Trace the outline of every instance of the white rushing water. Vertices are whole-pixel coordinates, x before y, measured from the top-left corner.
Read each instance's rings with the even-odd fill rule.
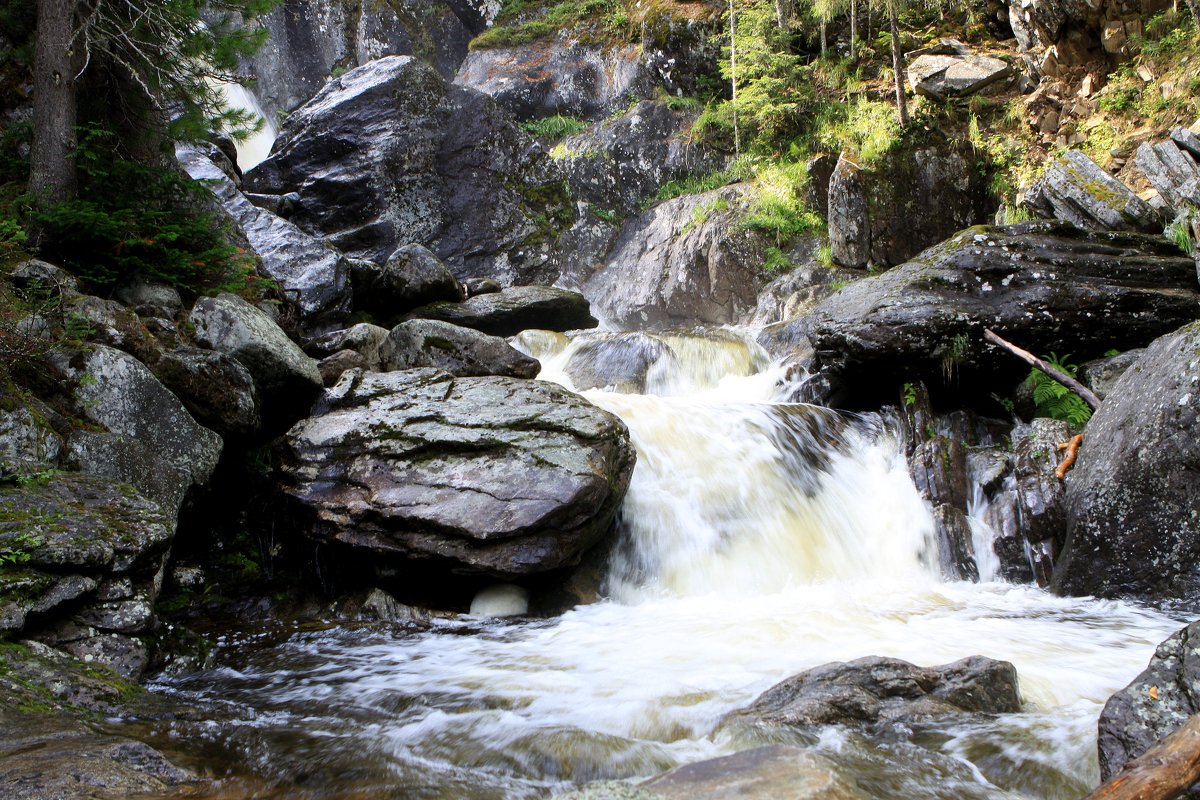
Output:
[[[248,111],[256,118],[262,120],[262,125],[256,132],[241,140],[235,140],[238,165],[242,171],[249,170],[267,158],[278,133],[278,125],[265,111],[255,96],[242,85],[234,83],[221,83],[220,89],[229,108]]]
[[[1095,782],[1095,722],[1103,702],[1144,667],[1155,645],[1180,625],[1159,613],[1117,602],[1055,597],[1027,585],[947,583],[937,575],[930,514],[913,487],[897,443],[875,420],[846,420],[827,410],[779,403],[782,377],[753,345],[728,336],[711,339],[679,336],[669,340],[670,366],[652,366],[647,395],[588,390],[589,399],[621,416],[630,428],[639,459],[622,513],[622,535],[606,588],[610,598],[543,621],[461,618],[420,633],[341,629],[298,634],[266,646],[230,641],[224,667],[171,683],[172,690],[228,699],[244,718],[206,735],[245,756],[270,776],[310,775],[303,796],[485,798],[537,797],[590,779],[647,777],[676,765],[756,744],[712,731],[721,717],[787,676],[827,662],[881,654],[932,666],[979,653],[1015,663],[1027,711],[924,732],[912,740],[878,744],[834,729],[814,742],[867,797],[950,798],[996,797],[1073,798]],[[566,362],[576,346],[558,337],[527,337],[523,345],[539,352],[548,377],[570,385]]]

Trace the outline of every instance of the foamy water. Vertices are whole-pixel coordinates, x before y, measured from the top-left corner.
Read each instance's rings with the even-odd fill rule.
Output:
[[[231,638],[221,649],[223,667],[163,684],[168,691],[229,703],[234,718],[201,730],[183,725],[170,733],[181,742],[198,738],[282,783],[308,776],[288,797],[537,798],[592,779],[643,779],[676,765],[758,744],[713,731],[719,719],[783,678],[827,662],[880,654],[932,666],[979,653],[1016,664],[1026,711],[975,719],[881,743],[836,728],[793,739],[822,751],[867,797],[1078,797],[1096,781],[1095,722],[1103,702],[1143,669],[1155,646],[1180,625],[1162,614],[1123,603],[1051,596],[1033,587],[995,583],[947,583],[937,575],[930,514],[913,488],[897,443],[876,419],[845,418],[825,409],[776,403],[782,379],[750,342],[676,337],[669,369],[652,370],[645,395],[585,392],[628,423],[640,458],[622,512],[621,537],[607,585],[609,599],[545,621],[459,617],[419,634],[377,625],[295,633],[280,639]],[[528,338],[543,344],[544,373],[570,385],[565,364],[576,344],[554,337]]]

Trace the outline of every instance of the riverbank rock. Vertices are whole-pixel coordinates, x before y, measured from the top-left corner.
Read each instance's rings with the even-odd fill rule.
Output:
[[[617,418],[552,384],[499,377],[456,378],[434,369],[371,374],[349,372],[316,406],[313,415],[289,430],[283,454],[284,492],[297,503],[301,522],[309,536],[384,555],[451,561],[460,569],[506,576],[538,573],[570,565],[608,533],[633,469],[634,454],[626,428]]]
[[[267,314],[237,296],[226,293],[213,298],[207,297],[198,299],[189,316],[196,343],[233,357],[248,370],[258,391],[264,425],[271,428],[289,424],[305,412],[322,385],[316,362],[305,354]]]
[[[1150,233],[1161,231],[1162,222],[1157,211],[1080,151],[1072,150],[1050,162],[1044,176],[1024,195],[1023,204],[1043,219],[1058,219],[1085,229],[1101,231],[1138,231]]]
[[[406,315],[411,319],[424,319],[437,320],[472,329],[495,336],[513,336],[525,330],[533,329],[564,331],[597,327],[597,321],[591,314],[588,300],[581,293],[545,286],[515,286],[497,292],[475,295],[462,302],[442,302],[420,307]]]
[[[459,377],[496,375],[520,378],[534,378],[540,370],[540,363],[510,346],[503,338],[489,335],[473,329],[435,320],[411,320],[393,328],[381,349],[381,366],[384,371],[429,367],[433,367]]]
[[[164,755],[141,742],[99,730],[95,720],[130,713],[132,707],[146,706],[145,711],[163,712],[139,686],[93,665],[76,660],[36,642],[7,643],[0,651],[0,785],[7,800],[46,800],[50,798],[88,798],[92,800],[124,800],[131,797],[151,799],[182,796],[202,790],[210,782],[169,762]]]
[[[291,222],[253,204],[207,155],[202,148],[180,145],[176,150],[176,157],[190,176],[211,191],[241,228],[254,251],[261,259],[263,272],[279,285],[286,299],[295,304],[303,321],[312,324],[343,316],[350,310],[349,262],[324,240],[307,234]]]
[[[504,284],[553,283],[560,271],[554,240],[573,220],[565,181],[553,162],[490,98],[471,89],[446,83],[430,66],[408,57],[393,56],[370,62],[330,81],[313,99],[288,117],[268,159],[245,175],[247,190],[270,194],[299,193],[299,203],[290,220],[303,229],[324,236],[345,254],[383,264],[403,244],[422,244],[443,260],[458,277],[492,277]]]
[[[830,663],[793,676],[763,693],[749,706],[724,716],[718,728],[741,725],[809,728],[823,725],[890,726],[970,713],[1010,713],[1019,711],[1021,706],[1016,669],[1012,664],[977,655],[943,666],[922,668],[895,658],[868,657],[849,662]]]
[[[664,341],[642,333],[633,332],[590,336],[572,352],[564,368],[574,387],[581,392],[600,387],[623,393],[642,393],[646,391],[648,374],[652,367],[664,360],[675,361],[675,356]]]
[[[1067,541],[1052,584],[1057,593],[1134,597],[1146,600],[1193,598],[1200,587],[1195,565],[1200,553],[1200,519],[1195,498],[1200,497],[1200,442],[1194,433],[1200,418],[1200,323],[1192,323],[1152,343],[1138,362],[1123,375],[1085,429],[1085,440],[1067,487]]]
[[[1136,152],[1134,162],[1167,205],[1170,217],[1174,217],[1190,208],[1200,207],[1200,166],[1195,155],[1172,139],[1156,143],[1144,142]]]
[[[460,301],[466,298],[463,289],[444,263],[426,248],[418,244],[409,244],[401,247],[391,254],[382,266],[366,261],[356,261],[352,273],[355,311],[365,311],[383,319],[393,319],[404,312],[425,304],[442,301]]]
[[[733,186],[704,193],[684,196],[660,204],[625,224],[602,269],[596,270],[580,288],[602,318],[621,328],[654,330],[703,324],[732,324],[754,311],[759,285],[759,270],[768,247],[765,238],[740,226],[738,208],[745,205],[745,187]]]
[[[260,428],[261,420],[257,390],[251,373],[236,359],[225,353],[186,346],[182,346],[162,353],[151,370],[180,400],[197,421],[222,436],[252,434]]]
[[[667,182],[710,172],[723,165],[720,155],[702,144],[694,142],[687,136],[695,116],[694,112],[672,110],[666,101],[642,101],[620,117],[603,121],[580,133],[566,138],[552,151],[567,178],[573,196],[595,205],[604,211],[626,216],[639,213],[643,202],[654,197]]]
[[[843,397],[862,402],[881,400],[878,388],[921,379],[932,387],[947,383],[946,372],[951,372],[956,390],[988,393],[1020,381],[1029,368],[1006,353],[999,353],[981,340],[985,327],[1035,353],[1069,353],[1082,361],[1113,348],[1124,350],[1141,346],[1197,317],[1200,307],[1194,263],[1163,238],[1129,233],[1092,233],[1060,223],[1032,222],[1000,227],[984,226],[967,229],[902,265],[846,287],[818,305],[809,317],[792,324],[811,339],[823,374],[843,389]]]
[[[1140,756],[1160,739],[1175,730],[1192,715],[1200,712],[1200,623],[1192,623],[1162,642],[1157,648],[1146,669],[1107,701],[1098,722],[1098,745],[1101,780],[1106,781],[1121,770],[1127,762]]]

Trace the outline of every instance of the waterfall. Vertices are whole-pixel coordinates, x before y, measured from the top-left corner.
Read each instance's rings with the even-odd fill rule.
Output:
[[[931,666],[978,654],[1011,661],[1018,669],[1024,712],[946,722],[918,739],[899,730],[884,744],[834,729],[819,737],[778,731],[772,740],[806,745],[834,761],[849,782],[882,788],[866,794],[904,799],[1079,798],[1096,782],[1095,723],[1103,702],[1141,670],[1154,649],[1179,623],[1158,612],[1119,602],[1054,597],[1032,586],[944,581],[937,573],[932,521],[909,476],[902,449],[882,421],[787,401],[795,389],[751,339],[732,330],[660,334],[525,332],[516,344],[543,360],[542,376],[576,389],[626,421],[639,457],[621,516],[602,600],[549,619],[466,617],[434,620],[429,629],[339,624],[233,635],[221,641],[212,668],[158,684],[187,703],[220,702],[216,720],[172,721],[161,731],[164,748],[199,743],[286,787],[303,774],[305,797],[325,799],[374,796],[531,800],[595,779],[632,780],[762,743],[712,733],[718,720],[785,677],[825,663],[877,654]],[[971,505],[982,572],[991,579],[989,512],[981,494]]]
[[[235,140],[238,156],[238,167],[245,172],[267,158],[278,132],[278,126],[264,110],[254,95],[242,85],[234,83],[221,83],[220,88],[228,108],[247,111],[263,121],[262,128],[242,141]]]

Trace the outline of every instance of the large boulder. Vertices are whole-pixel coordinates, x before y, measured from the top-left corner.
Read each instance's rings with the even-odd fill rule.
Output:
[[[1172,139],[1156,143],[1144,142],[1136,151],[1135,162],[1170,210],[1172,217],[1191,208],[1200,208],[1200,164],[1192,153]]]
[[[436,369],[373,374],[349,372],[288,435],[283,456],[284,490],[301,509],[300,524],[317,540],[339,542],[370,553],[450,561],[460,569],[505,576],[539,573],[570,565],[608,533],[633,469],[634,453],[626,428],[617,418],[552,384],[498,377],[456,378]]]
[[[595,327],[598,322],[591,316],[589,302],[581,293],[544,286],[516,286],[501,291],[473,296],[462,302],[441,302],[417,308],[407,316],[414,319],[434,319],[477,330],[495,336],[512,336],[528,329],[563,331]]]
[[[1146,669],[1107,701],[1098,722],[1098,745],[1101,780],[1106,781],[1121,770],[1127,762],[1140,756],[1160,739],[1172,732],[1200,710],[1200,622],[1195,622],[1181,629],[1158,646]]]
[[[1023,203],[1041,218],[1062,220],[1081,228],[1100,231],[1131,231],[1156,232],[1161,230],[1162,222],[1157,212],[1121,182],[1107,173],[1081,151],[1073,150],[1050,162],[1044,175],[1025,195]]]
[[[869,656],[849,662],[833,662],[803,672],[768,689],[749,706],[724,716],[720,727],[735,726],[810,728],[827,725],[870,726],[891,726],[953,717],[971,713],[1014,713],[1021,709],[1016,668],[1010,663],[975,655],[943,666],[922,668],[898,659]]]
[[[901,263],[961,229],[990,219],[995,209],[983,174],[977,166],[977,157],[966,144],[956,143],[893,149],[866,170],[844,155],[837,162],[828,185],[827,207],[832,260],[845,268],[885,267]]]
[[[338,67],[357,66],[388,55],[413,55],[431,64],[447,79],[453,76],[466,54],[469,42],[499,6],[490,0],[344,0],[332,3],[321,0],[285,0],[261,18],[269,34],[264,45],[247,60],[248,71],[255,77],[254,93],[269,116],[291,111],[313,97]]]
[[[745,187],[734,186],[699,194],[683,196],[660,204],[625,224],[605,264],[583,283],[581,291],[592,303],[600,317],[620,328],[653,329],[738,322],[755,308],[761,266],[768,246],[764,237],[739,225],[746,202]]]
[[[1193,262],[1164,239],[1137,234],[1091,233],[1060,223],[1033,222],[1001,227],[983,226],[964,230],[909,262],[879,275],[853,283],[818,305],[809,318],[792,323],[809,335],[824,373],[854,391],[885,387],[920,378],[931,385],[947,383],[946,372],[967,391],[976,380],[985,393],[1019,377],[1028,368],[1007,354],[998,354],[981,342],[985,327],[1032,352],[1070,354],[1080,361],[1114,348],[1122,350],[1143,345],[1200,315],[1200,301]]]
[[[1200,323],[1193,323],[1152,343],[1138,362],[1123,375],[1085,429],[1084,445],[1069,480],[1067,492],[1068,518],[1067,541],[1054,577],[1053,588],[1060,593],[1136,597],[1148,600],[1191,598],[1200,590],[1200,576],[1194,567],[1200,555],[1200,516],[1195,498],[1200,497],[1200,441],[1195,434],[1200,414]]]
[[[552,151],[567,177],[573,196],[587,201],[606,211],[626,216],[639,212],[644,201],[653,198],[667,182],[714,171],[722,165],[722,158],[714,151],[694,141],[687,134],[695,117],[694,113],[673,110],[666,101],[642,101],[621,116],[603,121],[580,133],[566,138]]]
[[[298,208],[290,219],[303,229],[323,235],[346,254],[383,264],[401,245],[416,243],[429,247],[458,277],[487,276],[505,283],[552,283],[560,271],[553,240],[572,220],[565,182],[553,161],[491,99],[471,89],[446,83],[433,68],[410,57],[392,56],[368,63],[329,82],[312,100],[288,116],[268,159],[245,175],[248,189],[265,194],[299,193]]]
[[[459,377],[498,375],[520,378],[534,378],[540,370],[539,362],[510,346],[504,339],[472,329],[436,320],[410,320],[393,329],[381,349],[381,366],[383,370],[409,369],[419,367],[434,367]]]
[[[176,156],[190,176],[213,192],[241,228],[256,254],[261,258],[263,272],[276,282],[288,300],[295,303],[302,320],[311,324],[348,313],[350,306],[349,265],[344,257],[325,241],[302,231],[294,224],[252,203],[200,147],[180,145],[176,150]]]
[[[202,298],[196,302],[189,317],[196,342],[213,350],[232,356],[248,370],[258,391],[264,424],[271,428],[285,420],[289,424],[303,414],[322,386],[321,378],[314,360],[305,354],[266,313],[237,296],[225,293],[213,298]]]
[[[81,430],[72,435],[70,458],[86,471],[130,483],[164,506],[169,513],[177,511],[188,489],[208,482],[224,446],[220,436],[197,423],[179,400],[146,367],[130,355],[103,345],[93,345],[86,351],[71,355],[63,351],[52,356],[56,370],[73,386],[72,395],[82,417],[105,431]]]
[[[367,261],[356,261],[352,272],[355,310],[368,312],[382,319],[394,319],[404,312],[425,304],[442,301],[459,301],[464,299],[463,289],[444,263],[426,248],[418,244],[407,244],[393,252],[382,266]]]
[[[917,94],[937,100],[969,96],[980,92],[1013,75],[1012,67],[1002,59],[974,54],[965,55],[923,54],[914,59],[907,68],[908,81]]]
[[[180,399],[191,414],[202,424],[223,436],[249,434],[257,431],[261,423],[257,391],[250,371],[233,357],[225,353],[188,346],[181,346],[162,353],[152,368],[155,375]]]

